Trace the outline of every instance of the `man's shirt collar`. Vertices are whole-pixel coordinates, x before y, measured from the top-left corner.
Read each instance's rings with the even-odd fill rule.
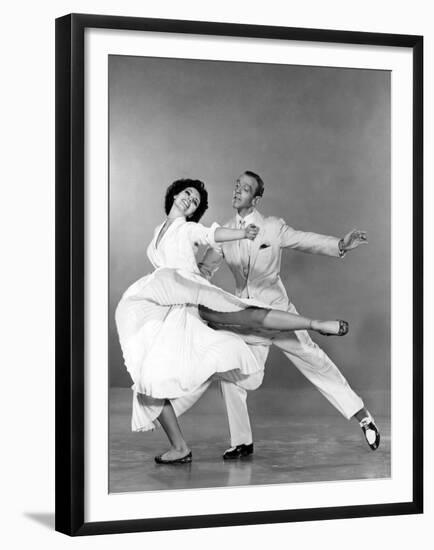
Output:
[[[242,221],[244,221],[246,226],[250,224],[254,224],[255,222],[256,215],[256,211],[254,208],[254,210],[243,218],[237,213],[236,215],[236,219],[237,225],[238,227],[240,225]]]

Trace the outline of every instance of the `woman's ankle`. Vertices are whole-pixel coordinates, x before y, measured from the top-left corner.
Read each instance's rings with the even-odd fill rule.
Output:
[[[181,453],[185,453],[190,451],[190,449],[186,442],[181,443],[176,445],[171,445],[171,450]]]
[[[321,321],[317,320],[311,320],[310,323],[310,325],[307,330],[311,330],[316,331],[320,330],[321,326]]]

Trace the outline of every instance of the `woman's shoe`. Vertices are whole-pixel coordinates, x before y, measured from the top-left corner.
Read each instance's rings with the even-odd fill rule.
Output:
[[[328,336],[343,336],[347,334],[349,330],[349,324],[347,321],[341,320],[337,320],[339,323],[339,332],[335,333],[324,332],[320,330],[318,332],[323,335]]]
[[[182,464],[191,463],[192,461],[192,454],[191,450],[188,454],[183,457],[176,459],[171,460],[167,460],[162,458],[162,454],[155,457],[155,462],[158,464]]]

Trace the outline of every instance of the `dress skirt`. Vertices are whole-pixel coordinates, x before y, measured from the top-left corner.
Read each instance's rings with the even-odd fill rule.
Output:
[[[199,275],[178,269],[163,267],[140,279],[126,290],[116,310],[116,322],[125,364],[134,384],[132,428],[135,432],[155,428],[155,419],[159,416],[165,399],[171,399],[176,415],[182,414],[188,405],[188,395],[193,396],[207,380],[219,373],[224,373],[232,380],[241,380],[256,372],[261,371],[264,367],[240,335],[224,330],[213,330],[201,318],[198,312],[199,305],[221,312],[239,311],[247,307],[263,305],[256,302],[239,298],[213,285]],[[183,408],[176,407],[176,400],[182,396]]]

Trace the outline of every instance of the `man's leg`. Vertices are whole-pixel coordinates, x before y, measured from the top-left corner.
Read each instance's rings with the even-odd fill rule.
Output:
[[[280,348],[287,357],[298,369],[328,400],[334,406],[348,419],[353,417],[359,421],[368,443],[373,450],[379,446],[379,435],[372,418],[364,406],[362,399],[352,389],[338,368],[322,349],[311,339],[307,331],[302,330],[283,334],[273,339],[273,344]],[[374,425],[369,427],[376,431],[374,442],[370,441],[362,423],[366,418]],[[295,314],[296,310],[291,303],[289,310]]]
[[[364,407],[362,399],[352,390],[347,381],[337,367],[320,347],[312,341],[306,331],[298,331],[291,334],[276,338],[272,341],[298,369],[328,400],[340,413],[348,419],[353,416]]]
[[[223,455],[224,459],[234,459],[249,455],[253,453],[253,439],[247,403],[247,392],[256,389],[261,385],[265,371],[262,370],[242,380],[231,379],[231,373],[223,374],[220,383],[221,392],[225,403],[229,427],[231,448],[227,449]],[[253,345],[249,347],[258,361],[264,365],[268,354],[269,349],[269,345]]]
[[[247,404],[247,390],[233,382],[221,380],[220,385],[221,392],[224,400],[227,414],[230,436],[230,443],[231,447],[236,447],[240,445],[250,445],[253,441],[251,428]]]

